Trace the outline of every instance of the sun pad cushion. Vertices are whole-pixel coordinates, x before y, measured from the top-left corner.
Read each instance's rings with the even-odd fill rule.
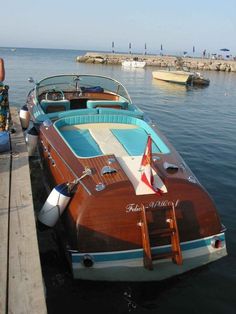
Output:
[[[124,147],[130,156],[138,156],[143,154],[147,143],[148,134],[146,133],[144,129],[140,128],[130,130],[128,129],[113,129],[112,132],[118,140]],[[153,141],[152,145],[152,149],[153,153],[160,153],[160,151],[156,144]]]
[[[81,157],[87,157],[103,155],[103,154],[98,145],[91,135],[88,129],[78,129],[76,130],[62,130],[61,132],[64,138],[68,143],[76,154]]]
[[[132,124],[144,130],[146,133],[151,135],[153,141],[159,149],[160,152],[165,154],[170,152],[169,148],[167,146],[153,129],[144,121],[140,119],[138,119],[134,117],[123,115],[105,115],[96,114],[92,115],[80,115],[62,118],[58,120],[54,123],[55,128],[60,132],[60,128],[67,125],[70,126],[88,123],[117,123]],[[137,138],[135,138],[135,142],[137,142]],[[153,148],[153,152],[155,152],[155,148]]]

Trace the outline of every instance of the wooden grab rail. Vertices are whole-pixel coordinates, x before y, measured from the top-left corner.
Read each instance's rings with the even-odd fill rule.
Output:
[[[141,227],[142,241],[144,252],[144,267],[150,270],[152,270],[153,269],[152,258],[150,243],[150,241],[148,227],[146,213],[144,205],[142,204],[141,216],[142,216],[140,224]]]

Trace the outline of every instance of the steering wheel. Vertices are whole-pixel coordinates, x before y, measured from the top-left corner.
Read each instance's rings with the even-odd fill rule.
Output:
[[[52,100],[54,101],[65,100],[65,96],[63,91],[58,89],[51,89],[53,90],[48,90],[46,94],[45,95],[45,100]]]

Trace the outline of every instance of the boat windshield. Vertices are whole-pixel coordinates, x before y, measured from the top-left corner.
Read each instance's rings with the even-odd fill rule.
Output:
[[[90,75],[61,75],[59,76],[55,76],[46,78],[42,80],[37,83],[37,96],[51,89],[57,89],[65,91],[72,91],[85,90],[91,88],[102,88],[106,92],[111,92],[123,97],[129,102],[131,103],[130,97],[125,87],[119,82],[113,79],[106,77],[102,76]]]

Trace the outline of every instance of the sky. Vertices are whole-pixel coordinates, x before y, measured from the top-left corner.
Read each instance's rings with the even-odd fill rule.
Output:
[[[159,53],[162,44],[165,53],[188,51],[192,52],[194,45],[196,53],[201,53],[205,48],[208,53],[219,53],[220,48],[229,48],[231,54],[236,55],[236,0],[155,0],[74,0],[8,0],[1,4],[1,18],[0,47],[58,48],[65,49],[108,51],[112,51],[112,42],[114,42],[114,51],[119,52],[128,52],[130,42],[132,52],[144,53],[146,44],[146,53]]]

